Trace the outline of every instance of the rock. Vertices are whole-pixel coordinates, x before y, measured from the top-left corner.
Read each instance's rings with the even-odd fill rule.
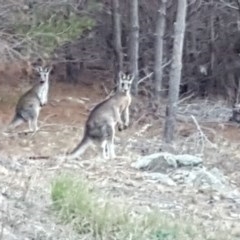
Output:
[[[164,152],[160,152],[162,153],[156,153],[139,158],[136,162],[131,165],[133,167],[138,169],[151,170],[156,172],[163,171],[170,166],[171,167],[177,167],[177,165],[175,161],[171,158],[172,154]]]
[[[202,158],[200,158],[200,157],[188,154],[183,154],[181,155],[176,155],[174,156],[178,166],[180,167],[183,166],[197,166],[203,163]]]
[[[202,169],[197,168],[192,170],[189,175],[185,180],[185,184],[187,184],[196,187],[205,189],[208,188],[212,189],[217,190],[217,191],[226,190],[229,185],[229,184],[224,175],[219,170],[215,168],[209,171],[205,168],[200,168]]]
[[[160,153],[156,153],[139,158],[136,162],[131,165],[133,167],[139,169],[149,170],[157,172],[166,171],[167,168],[172,167],[170,168],[175,168],[183,166],[196,166],[202,163],[202,159],[199,157],[187,154],[180,155],[176,155],[166,152],[162,152]]]
[[[171,173],[171,179],[175,180],[174,181],[179,183],[180,184],[186,183],[185,182],[188,177],[190,173],[190,171],[185,169],[179,169],[175,170],[175,171]]]
[[[154,182],[162,183],[169,186],[176,186],[176,184],[167,174],[157,173],[146,173],[145,176],[150,177],[153,181],[154,179]]]
[[[236,189],[234,190],[222,193],[222,197],[226,199],[228,199],[238,204],[240,204],[240,193],[238,189]]]

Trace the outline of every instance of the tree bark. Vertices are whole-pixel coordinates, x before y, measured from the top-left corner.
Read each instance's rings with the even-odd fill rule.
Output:
[[[122,45],[121,36],[122,38],[121,27],[121,18],[119,6],[119,0],[112,0],[113,18],[113,34],[114,44],[115,62],[115,83],[117,83],[119,74],[118,73],[123,70],[123,60]]]
[[[154,71],[155,89],[155,93],[154,95],[156,100],[160,100],[159,99],[161,95],[162,85],[163,70],[162,66],[163,60],[163,53],[164,37],[166,21],[166,6],[167,0],[161,0],[160,7],[159,7],[157,20],[156,27],[156,31],[155,50],[155,62]]]
[[[210,60],[210,73],[212,77],[214,74],[215,56],[215,52],[214,48],[215,42],[215,24],[214,26],[215,17],[214,0],[211,0],[210,5],[210,10],[211,12],[209,21],[210,21],[209,25],[210,29],[210,38],[209,42]],[[216,82],[216,78],[213,77],[209,82],[208,80],[207,89],[210,90],[209,93],[213,92],[213,94],[217,94],[217,90],[218,86],[215,87]]]
[[[138,68],[139,48],[139,25],[138,6],[138,0],[131,0],[129,1],[130,17],[130,52],[129,50],[130,58],[130,70],[133,75],[134,75],[134,79],[132,87],[132,92],[135,96],[137,94],[138,90]]]
[[[181,76],[182,68],[182,64],[183,46],[185,33],[186,23],[187,4],[187,0],[178,0],[178,4],[176,20],[174,28],[174,36],[173,51],[173,55],[170,74],[169,86],[169,90],[168,103],[166,109],[166,117],[164,133],[164,139],[166,143],[170,143],[173,141],[176,122],[177,108],[179,96],[179,91]]]

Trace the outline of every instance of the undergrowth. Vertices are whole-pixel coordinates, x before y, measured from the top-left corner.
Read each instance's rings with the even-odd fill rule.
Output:
[[[53,182],[52,187],[51,195],[53,203],[53,208],[55,212],[64,224],[70,224],[73,228],[77,232],[86,239],[97,239],[106,240],[110,239],[123,240],[131,239],[132,240],[170,240],[205,239],[193,227],[183,223],[179,220],[166,216],[158,210],[153,210],[150,212],[140,214],[131,209],[130,205],[121,206],[118,204],[102,199],[97,192],[85,181],[75,177],[65,174],[60,176]]]
[[[102,4],[99,3],[94,0],[89,2],[86,11],[78,11],[76,6],[69,4],[66,2],[50,2],[34,4],[31,10],[30,9],[27,13],[20,11],[14,14],[14,21],[12,24],[12,28],[16,35],[23,38],[21,42],[21,54],[28,54],[29,50],[43,52],[46,54],[50,54],[58,47],[70,41],[74,41],[83,34],[84,31],[91,31],[95,27],[96,23],[94,16],[94,14],[102,9]]]
[[[51,52],[58,46],[59,46],[65,42],[75,39],[79,36],[81,36],[82,32],[86,30],[91,30],[95,25],[95,20],[87,16],[79,16],[76,14],[72,14],[66,19],[62,18],[58,18],[53,16],[49,19],[44,21],[42,21],[39,25],[20,23],[16,25],[16,32],[23,35],[27,35],[28,39],[31,39],[31,41],[38,44],[44,48],[46,52]]]

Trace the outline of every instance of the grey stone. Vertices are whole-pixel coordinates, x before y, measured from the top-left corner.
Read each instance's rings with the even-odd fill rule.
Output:
[[[178,166],[196,166],[200,164],[202,164],[203,161],[200,157],[188,154],[184,154],[180,155],[176,155],[174,156]]]
[[[202,159],[199,157],[187,154],[180,155],[176,155],[166,152],[159,152],[161,153],[156,153],[139,158],[136,162],[131,165],[133,167],[139,169],[145,169],[158,172],[164,171],[168,168],[175,168],[183,166],[196,166],[202,163]]]
[[[219,191],[226,189],[227,189],[228,185],[229,185],[227,180],[226,179],[223,174],[221,174],[219,170],[215,169],[213,169],[209,171],[205,168],[201,168],[203,169],[193,169],[190,173],[185,182],[186,183],[193,186],[200,188],[205,188],[203,189],[210,188]]]
[[[176,184],[167,174],[157,173],[147,173],[144,175],[150,178],[155,182],[161,183],[169,186],[176,186]]]

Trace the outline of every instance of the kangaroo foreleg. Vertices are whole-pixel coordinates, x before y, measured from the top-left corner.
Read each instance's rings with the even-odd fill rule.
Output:
[[[126,129],[129,125],[129,107],[125,108],[123,112],[123,117],[122,115],[123,119],[123,128]]]
[[[121,120],[121,115],[118,109],[115,109],[114,112],[116,120],[117,126],[119,131],[122,131],[124,129],[124,125],[122,119]]]

